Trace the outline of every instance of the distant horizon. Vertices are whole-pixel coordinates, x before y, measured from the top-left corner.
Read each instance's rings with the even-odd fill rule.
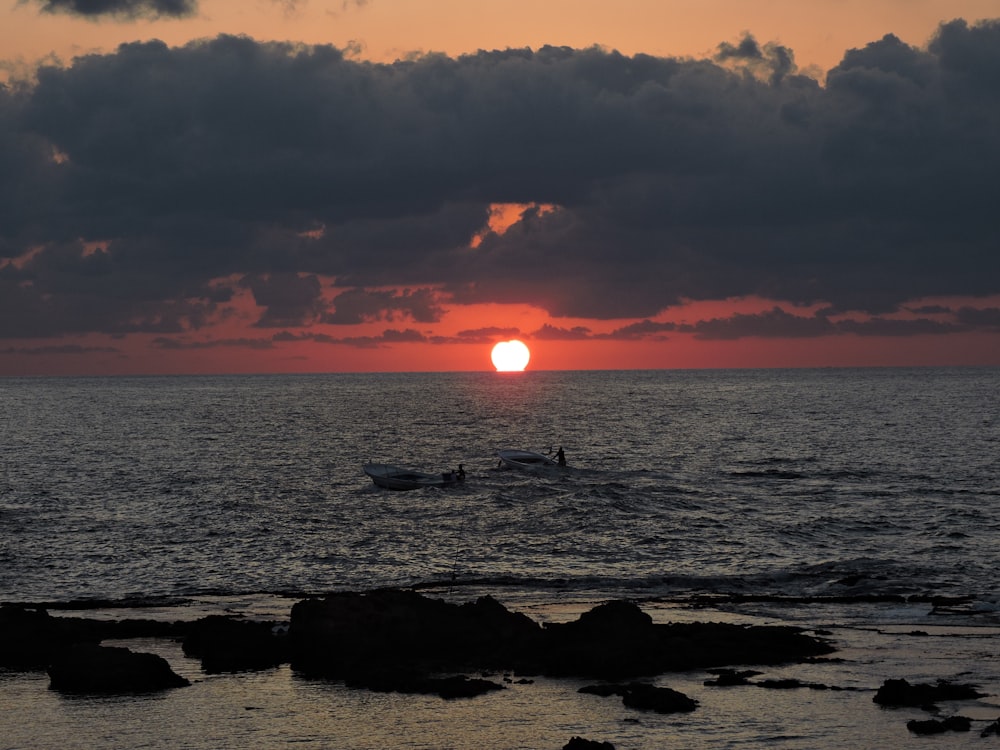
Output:
[[[606,368],[567,370],[533,370],[529,368],[522,371],[510,372],[491,370],[458,370],[438,371],[430,370],[408,371],[397,370],[387,371],[320,371],[198,372],[102,374],[26,374],[18,375],[0,374],[0,380],[29,379],[104,379],[181,378],[306,377],[335,375],[352,376],[380,375],[395,376],[418,375],[457,375],[480,374],[512,379],[533,374],[624,372],[713,372],[819,370],[977,370],[1000,369],[1000,365],[964,365],[856,365],[720,367],[630,368],[626,369]]]

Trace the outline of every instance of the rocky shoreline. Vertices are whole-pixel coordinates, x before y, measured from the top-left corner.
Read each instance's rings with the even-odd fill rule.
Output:
[[[174,673],[162,657],[104,645],[102,641],[158,637],[182,642],[184,655],[199,660],[203,673],[245,672],[288,664],[299,679],[336,680],[358,690],[438,695],[441,699],[473,698],[537,676],[595,681],[579,691],[619,699],[630,709],[663,713],[691,712],[699,703],[680,692],[653,683],[664,674],[702,670],[716,676],[703,684],[715,687],[750,685],[764,688],[837,690],[842,688],[798,681],[751,681],[758,672],[743,667],[805,663],[826,658],[837,649],[828,639],[798,627],[707,622],[658,624],[634,602],[617,600],[602,603],[569,622],[540,624],[486,596],[458,605],[408,589],[382,589],[304,598],[292,605],[288,621],[257,621],[234,616],[212,615],[188,622],[139,619],[101,620],[77,616],[54,616],[41,606],[9,605],[0,606],[0,669],[48,672],[51,689],[63,693],[137,693],[181,688],[190,683]],[[916,706],[932,711],[935,700],[966,700],[984,695],[973,687],[953,684],[911,685],[904,680],[887,680],[873,700],[881,706]],[[919,734],[969,730],[969,720],[956,716],[908,722],[909,731]],[[574,747],[609,747],[583,738],[573,737]],[[982,733],[997,732],[996,721]]]

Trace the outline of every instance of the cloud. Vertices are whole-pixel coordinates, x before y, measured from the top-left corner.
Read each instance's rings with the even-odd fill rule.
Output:
[[[381,320],[435,323],[454,305],[524,303],[573,320],[652,320],[684,302],[756,297],[774,301],[772,313],[690,324],[700,337],[825,335],[845,329],[830,321],[839,314],[884,320],[920,300],[1000,295],[1000,231],[995,218],[995,182],[1000,165],[1000,21],[944,23],[926,49],[910,46],[890,35],[847,53],[821,84],[796,72],[792,51],[745,36],[708,61],[627,55],[597,48],[484,51],[456,58],[432,54],[386,64],[358,61],[335,48],[222,36],[172,48],[160,42],[125,44],[112,53],[87,55],[0,88],[0,336],[37,338],[89,332],[177,335],[203,329],[231,309],[236,288],[249,289],[261,309],[257,326],[291,328]],[[511,226],[489,228],[497,204],[532,206]],[[650,323],[616,330],[619,337],[668,334]],[[804,305],[823,308],[823,315],[803,318],[781,311]],[[539,335],[584,336],[586,331],[554,325]],[[131,9],[194,9],[194,5],[135,3]],[[967,325],[992,326],[989,316],[966,315]],[[898,331],[919,332],[920,325],[889,323]]]
[[[531,333],[531,337],[540,340],[581,340],[591,338],[591,330],[584,326],[576,326],[570,329],[553,326],[549,324],[545,324]]]
[[[417,322],[430,323],[438,322],[442,317],[443,309],[437,302],[434,293],[429,289],[394,291],[370,291],[363,289],[351,289],[337,295],[333,301],[333,311],[323,316],[322,321],[329,324],[350,325],[379,320],[392,320],[399,313]]]
[[[336,342],[357,348],[365,349],[378,348],[387,344],[412,343],[424,343],[429,340],[425,335],[412,329],[401,330],[397,329],[385,329],[381,335],[375,336],[362,336],[344,337],[336,340]]]
[[[310,341],[316,343],[334,345],[343,345],[363,349],[375,349],[387,344],[410,343],[455,343],[455,339],[447,339],[440,337],[430,337],[413,329],[385,329],[380,335],[335,337],[326,334],[281,332],[274,335],[271,339],[276,342],[291,342]]]
[[[676,327],[679,331],[694,334],[696,338],[707,340],[734,340],[748,337],[771,338],[810,338],[844,334],[863,336],[897,337],[901,336],[934,335],[963,332],[972,329],[967,323],[956,323],[936,321],[925,318],[913,319],[890,319],[875,317],[863,320],[849,319],[834,321],[821,311],[809,316],[795,315],[776,307],[768,311],[754,314],[738,313],[726,318],[715,318],[691,324],[683,324]],[[988,315],[977,328],[988,328],[990,319]]]
[[[40,10],[45,13],[75,15],[93,19],[104,17],[124,20],[174,18],[186,18],[196,15],[198,8],[198,0],[19,0],[19,2],[30,2],[39,6]]]
[[[597,337],[624,340],[630,340],[651,338],[658,339],[666,339],[665,333],[677,330],[678,325],[671,322],[655,322],[648,319],[613,330],[610,334],[605,334]]]
[[[457,335],[458,338],[468,340],[473,342],[494,341],[499,338],[506,339],[515,338],[522,335],[520,329],[513,327],[483,327],[485,328],[462,330]]]
[[[995,332],[1000,332],[1000,308],[993,307],[987,308],[982,308],[962,307],[957,312],[956,318],[960,324],[969,328],[984,330],[989,330]]]
[[[68,345],[53,345],[30,347],[8,347],[0,350],[0,355],[27,355],[32,356],[63,355],[88,355],[97,353],[104,354],[116,354],[121,353],[117,347],[97,346],[83,346],[70,344]]]
[[[273,348],[272,340],[265,338],[238,338],[222,339],[190,340],[172,337],[156,337],[152,342],[152,346],[159,349],[179,351],[184,350],[194,350],[218,348],[222,347],[245,348],[253,350],[267,350]]]
[[[785,76],[795,73],[797,69],[794,60],[794,53],[786,47],[772,43],[765,44],[762,48],[751,34],[746,33],[736,45],[726,42],[720,44],[714,60],[723,65],[731,64],[734,68],[743,70],[750,74],[759,76],[777,85]]]
[[[772,338],[801,338],[831,335],[836,332],[835,325],[824,316],[819,314],[809,317],[792,315],[776,307],[769,311],[755,314],[735,314],[727,318],[715,318],[690,325],[680,325],[680,330],[694,333],[697,338],[711,340],[733,340],[750,336]]]
[[[318,278],[313,274],[301,276],[297,274],[284,272],[263,276],[248,276],[242,281],[242,285],[251,289],[255,302],[265,310],[255,325],[259,327],[277,327],[309,325],[317,319],[321,311],[320,299],[321,286]]]

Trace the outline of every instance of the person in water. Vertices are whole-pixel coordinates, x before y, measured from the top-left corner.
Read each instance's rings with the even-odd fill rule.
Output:
[[[559,466],[566,466],[566,459],[564,451],[562,446],[560,446],[556,454],[556,460]]]

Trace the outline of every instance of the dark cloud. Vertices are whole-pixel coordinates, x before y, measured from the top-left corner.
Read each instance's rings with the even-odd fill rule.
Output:
[[[265,338],[247,338],[225,339],[193,340],[171,337],[156,337],[152,342],[152,346],[159,349],[180,351],[231,347],[232,348],[243,348],[255,350],[268,350],[273,348],[272,340]]]
[[[958,322],[962,325],[970,328],[991,330],[996,332],[1000,332],[1000,308],[993,307],[989,308],[981,308],[963,307],[958,310],[956,315]]]
[[[0,355],[27,355],[32,356],[67,355],[114,354],[121,354],[120,350],[114,347],[69,345],[50,345],[48,346],[26,347],[8,347],[0,350]]]
[[[955,333],[965,331],[967,327],[954,324],[930,320],[925,318],[914,320],[885,319],[876,317],[871,319],[862,321],[847,320],[838,322],[836,326],[838,332],[855,334],[862,336],[904,336]]]
[[[369,349],[378,348],[386,344],[407,343],[454,343],[454,339],[445,339],[427,336],[413,329],[385,329],[382,334],[370,336],[358,336],[336,337],[325,334],[303,333],[293,333],[285,330],[273,336],[272,340],[276,342],[295,342],[308,341],[316,343],[335,345],[348,345],[356,348]]]
[[[920,315],[934,315],[947,314],[952,312],[951,308],[940,305],[924,305],[922,306],[908,308],[910,312]]]
[[[995,181],[1000,169],[1000,22],[946,23],[926,48],[911,47],[892,35],[847,53],[822,84],[796,73],[792,51],[747,36],[705,61],[561,48],[483,52],[457,58],[429,54],[387,65],[356,61],[333,47],[267,43],[227,35],[173,49],[159,42],[137,43],[38,70],[35,79],[0,88],[0,260],[0,299],[0,337],[151,331],[167,337],[200,329],[230,304],[238,278],[263,309],[258,326],[293,328],[323,322],[438,321],[445,303],[528,303],[561,318],[649,319],[682,302],[760,296],[784,307],[765,315],[704,322],[693,329],[700,336],[823,335],[845,330],[829,321],[836,313],[863,313],[883,319],[919,298],[1000,294],[1000,227],[995,218]],[[535,206],[504,233],[482,232],[495,202]],[[131,9],[194,10],[191,3],[119,3]],[[800,305],[824,306],[823,314],[803,319],[780,311]],[[668,332],[641,323],[616,332],[622,338]]]
[[[255,276],[245,278],[242,283],[251,290],[255,301],[264,311],[261,317],[255,324],[259,327],[309,326],[319,317],[321,310],[320,300],[321,286],[319,279],[314,275],[300,275],[286,272],[273,274],[267,277]]]
[[[749,336],[772,338],[801,338],[832,335],[835,331],[835,326],[823,315],[815,315],[810,317],[794,315],[776,307],[769,311],[755,314],[735,314],[727,318],[715,318],[689,325],[679,326],[680,330],[694,333],[697,338],[715,340],[733,340]]]
[[[766,44],[762,47],[752,35],[748,33],[736,44],[725,42],[719,45],[715,60],[723,65],[730,64],[737,69],[741,69],[752,75],[761,76],[773,84],[778,84],[786,76],[796,71],[793,52],[786,47],[772,43]]]
[[[405,290],[401,292],[385,291],[369,291],[362,289],[353,289],[337,295],[333,301],[333,311],[323,316],[322,322],[333,324],[344,324],[348,325],[385,319],[392,320],[396,315],[401,314],[417,322],[431,323],[440,321],[444,309],[439,305],[433,292],[427,289],[413,291]]]
[[[484,327],[486,328],[472,329],[460,331],[456,336],[460,339],[475,342],[494,341],[498,339],[506,339],[515,338],[521,335],[521,331],[515,327]]]
[[[379,348],[387,344],[412,343],[425,343],[429,341],[425,335],[412,329],[399,330],[395,329],[386,329],[380,336],[365,336],[345,337],[338,339],[337,343],[344,344],[358,348],[364,349]]]
[[[40,10],[45,13],[64,14],[93,18],[110,17],[110,18],[132,20],[139,19],[182,18],[191,17],[198,12],[198,0],[21,0],[21,2],[30,2],[39,6]]]
[[[581,340],[591,338],[591,330],[583,326],[577,326],[570,328],[565,328],[553,326],[549,324],[545,324],[531,333],[531,338],[542,340]]]
[[[311,342],[327,344],[337,343],[337,339],[326,334],[306,332],[294,333],[287,331],[282,331],[272,335],[272,341],[281,342],[312,341]]]
[[[666,338],[665,333],[677,330],[677,324],[669,322],[665,323],[661,323],[648,320],[644,320],[614,330],[609,334],[604,335],[603,337],[614,339],[628,340],[652,338]]]
[[[971,330],[971,325],[936,321],[925,318],[913,319],[890,319],[875,317],[863,320],[832,320],[821,311],[809,316],[793,314],[776,307],[766,312],[751,314],[738,313],[726,318],[715,318],[692,324],[679,325],[676,330],[694,334],[696,338],[707,340],[734,340],[747,337],[770,338],[810,338],[843,334],[851,334],[861,336],[906,336],[955,333]],[[983,329],[989,329],[988,319],[977,327]]]

